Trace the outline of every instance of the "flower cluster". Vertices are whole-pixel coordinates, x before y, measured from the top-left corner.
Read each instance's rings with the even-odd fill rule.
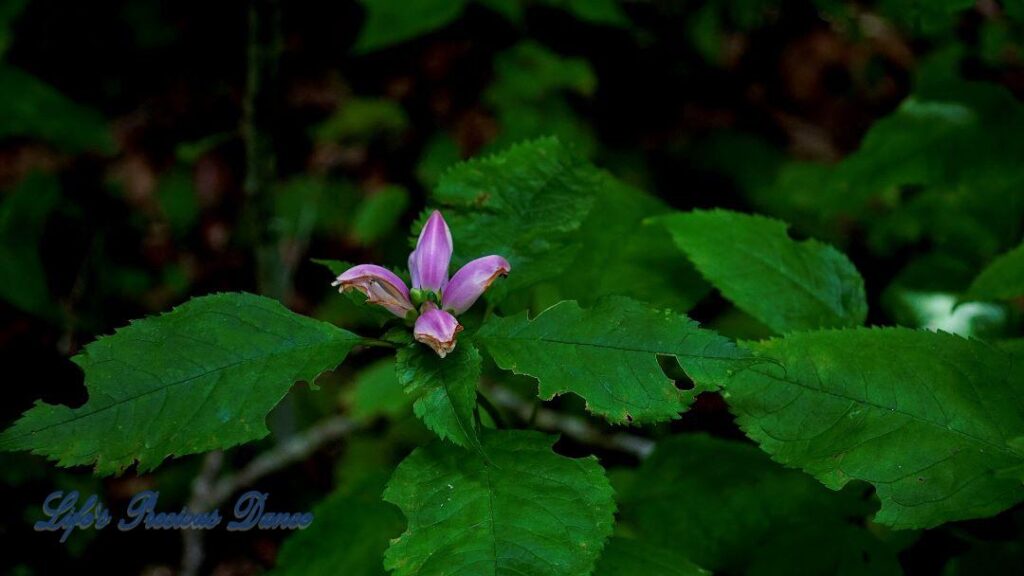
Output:
[[[451,232],[440,212],[434,210],[421,232],[415,249],[409,256],[408,264],[413,286],[411,291],[398,276],[385,268],[371,264],[354,266],[339,276],[332,284],[342,291],[350,289],[358,290],[367,296],[367,302],[381,306],[397,316],[415,321],[414,336],[416,340],[429,346],[442,358],[455,349],[458,334],[463,328],[455,316],[468,310],[497,277],[508,275],[511,266],[502,256],[492,255],[479,258],[468,263],[449,278],[448,273],[453,247]]]

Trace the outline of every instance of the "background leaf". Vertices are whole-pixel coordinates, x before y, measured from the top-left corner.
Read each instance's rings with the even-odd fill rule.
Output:
[[[970,286],[964,299],[975,300],[1010,300],[1024,297],[1024,243],[1009,252],[998,257],[981,272]]]
[[[759,356],[772,359],[778,364],[760,364],[735,374],[726,387],[726,397],[742,429],[778,462],[803,469],[834,490],[853,480],[872,482],[883,505],[875,520],[899,528],[928,528],[948,521],[989,516],[1024,500],[1024,487],[1019,480],[999,476],[999,472],[1021,464],[1024,456],[1007,442],[1024,434],[1023,373],[1010,355],[979,341],[939,333],[893,328],[800,333],[752,346]]]
[[[0,139],[15,137],[27,137],[41,140],[73,153],[88,151],[110,153],[115,150],[115,142],[105,120],[97,112],[73,102],[53,87],[22,71],[0,63],[0,91],[4,96],[0,101],[0,116],[5,120],[0,126]]]
[[[570,459],[556,454],[550,449],[556,438],[531,431],[484,431],[481,439],[489,460],[440,442],[416,450],[396,469],[383,498],[399,506],[408,519],[408,530],[392,543],[385,556],[385,566],[397,576],[456,573],[492,575],[517,573],[541,576],[588,576],[606,539],[611,533],[614,509],[611,487],[595,458]]]
[[[697,576],[710,574],[694,564],[679,553],[675,546],[667,547],[658,547],[641,540],[615,536],[610,539],[603,550],[593,574],[597,576]]]
[[[468,0],[418,0],[414,2],[403,0],[360,0],[366,10],[366,19],[355,46],[356,52],[367,53],[408,40],[443,27],[459,17]]]
[[[56,460],[62,466],[94,464],[97,475],[119,472],[137,460],[141,471],[153,469],[167,457],[197,453],[259,439],[267,434],[264,417],[278,403],[297,379],[312,383],[319,374],[340,364],[360,338],[335,326],[291,313],[275,300],[244,293],[226,293],[196,298],[160,316],[140,320],[92,343],[73,359],[84,371],[90,400],[77,409],[38,403],[0,437],[0,450],[29,450]]]
[[[390,540],[401,532],[403,525],[402,514],[393,506],[380,500],[386,477],[380,474],[374,474],[362,480],[355,486],[338,489],[313,509],[314,521],[309,527],[295,533],[285,540],[277,557],[277,568],[271,572],[271,576],[332,576],[340,574],[347,576],[382,576],[386,573],[383,566],[383,554]]]
[[[842,254],[833,248],[813,240],[798,242],[788,237],[784,223],[761,216],[716,210],[683,213],[662,217],[654,220],[669,230],[679,248],[683,250],[703,275],[736,305],[779,333],[816,328],[856,326],[864,322],[867,310],[863,281],[853,264]]]
[[[865,529],[865,518],[876,505],[863,497],[863,491],[852,487],[839,493],[829,491],[804,474],[777,465],[751,445],[689,433],[661,440],[653,453],[619,490],[619,530],[632,533],[649,547],[669,548],[702,567],[725,573],[762,574],[798,573],[807,574],[901,574],[895,555]],[[800,557],[799,570],[793,562],[794,555]]]

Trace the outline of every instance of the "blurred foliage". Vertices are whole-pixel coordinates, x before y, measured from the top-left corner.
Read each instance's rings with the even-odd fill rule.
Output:
[[[25,137],[41,140],[73,153],[88,151],[107,153],[113,152],[115,145],[109,127],[101,115],[72,101],[55,88],[26,73],[9,66],[0,64],[0,91],[4,96],[0,103],[0,115],[5,119],[0,128],[0,138]]]

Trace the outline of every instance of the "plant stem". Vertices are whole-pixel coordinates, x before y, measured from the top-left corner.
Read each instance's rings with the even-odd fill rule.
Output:
[[[508,428],[507,423],[497,408],[483,392],[478,390],[477,397],[479,406],[483,408],[490,416],[495,423],[500,428]]]

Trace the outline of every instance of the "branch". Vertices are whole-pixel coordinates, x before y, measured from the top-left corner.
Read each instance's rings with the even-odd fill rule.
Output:
[[[537,428],[559,432],[579,442],[611,450],[627,453],[643,459],[650,455],[655,446],[654,440],[623,432],[615,432],[607,434],[582,417],[564,414],[537,406],[504,387],[492,384],[487,387],[491,398],[497,405],[513,412],[524,422],[529,422],[532,418]]]
[[[253,484],[262,478],[307,458],[321,448],[358,428],[361,425],[339,414],[328,418],[259,455],[236,473],[217,479],[223,463],[223,451],[216,451],[206,454],[200,473],[193,482],[192,495],[186,507],[193,512],[206,511],[220,506],[235,492]],[[183,549],[180,576],[196,576],[204,560],[203,532],[199,530],[183,530]]]

